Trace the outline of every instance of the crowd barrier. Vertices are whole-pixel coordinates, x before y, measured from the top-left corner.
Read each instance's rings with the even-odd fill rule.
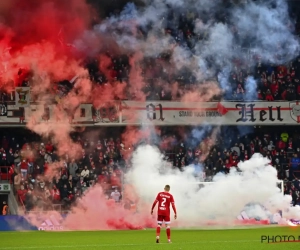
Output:
[[[34,225],[24,216],[14,215],[0,216],[0,231],[37,231],[35,230],[44,231],[60,231],[64,230],[63,224],[62,224],[67,215],[65,214],[61,214],[60,216],[48,215],[45,213],[36,213],[36,215],[33,211],[30,215],[29,213],[27,218],[34,217],[35,225]]]
[[[10,182],[12,173],[10,170],[11,167],[9,166],[0,166],[0,181],[5,181]]]
[[[64,215],[59,219],[52,215],[48,216],[36,217],[34,221],[39,221],[37,226],[32,225],[24,216],[9,215],[11,216],[0,216],[0,231],[35,231],[39,230],[40,231],[62,231],[65,229],[63,223],[64,218],[65,219],[66,215]],[[267,211],[263,211],[262,207],[262,213],[265,213],[263,217],[255,217],[249,216],[249,206],[247,207],[240,214],[237,218],[242,224],[246,223],[247,224],[252,224],[250,223],[257,224],[282,224],[282,221],[287,221],[282,218],[281,212],[273,214]],[[295,225],[300,225],[300,220],[291,220],[290,222]],[[219,221],[217,220],[214,222],[219,223]]]

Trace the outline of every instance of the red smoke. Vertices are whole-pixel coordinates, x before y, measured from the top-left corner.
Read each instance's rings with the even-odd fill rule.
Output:
[[[129,82],[121,82],[115,80],[111,58],[105,55],[97,55],[99,62],[98,66],[108,80],[108,84],[100,85],[93,84],[87,77],[88,73],[82,66],[86,53],[100,50],[104,43],[112,46],[111,50],[117,53],[121,53],[123,49],[118,48],[117,44],[94,34],[90,38],[87,34],[94,15],[92,8],[82,0],[72,0],[68,1],[56,0],[5,0],[0,3],[0,88],[4,88],[8,91],[12,90],[13,85],[20,86],[24,80],[31,79],[32,96],[41,103],[47,105],[55,99],[58,103],[52,110],[55,121],[48,121],[44,109],[33,112],[27,122],[27,127],[33,131],[45,137],[51,137],[57,148],[59,157],[68,154],[69,158],[78,158],[82,151],[81,145],[73,142],[69,135],[73,128],[70,122],[73,114],[81,103],[93,103],[96,108],[101,107],[105,102],[120,99],[133,98],[140,101],[145,101],[148,94],[144,94],[143,89],[147,84],[142,76],[143,70],[138,62],[144,57],[140,51],[130,58],[130,67]],[[138,203],[140,213],[136,214],[105,198],[100,187],[92,189],[80,200],[64,223],[65,229],[73,230],[120,229],[137,229],[155,226],[155,219],[149,215],[149,204]],[[128,159],[133,150],[131,146],[143,139],[150,139],[150,130],[140,130],[135,127],[128,127],[122,136],[122,141],[125,145],[124,158]],[[219,91],[217,84],[205,84],[202,92],[196,93],[195,89],[180,95],[183,101],[208,101]],[[73,90],[68,93],[66,97],[58,100],[53,92],[56,81],[67,79],[71,80],[74,76],[81,76]],[[156,88],[162,87],[166,91],[170,91],[174,98],[180,90],[177,83],[173,83],[169,86],[162,81],[155,81],[151,87]],[[45,179],[51,180],[62,163],[56,163],[49,166]],[[128,187],[125,197],[130,197],[131,200],[138,202],[138,197],[135,196],[133,187]],[[83,42],[85,46],[77,49],[74,41],[84,38]],[[34,216],[29,219],[38,227],[41,222]],[[130,120],[136,115],[135,111],[131,111]],[[162,65],[172,71],[172,66]],[[109,115],[108,119],[117,118]],[[125,88],[129,88],[126,94]]]
[[[138,208],[139,212],[137,214],[135,209],[127,210],[120,204],[116,203],[112,200],[107,200],[100,186],[96,186],[87,191],[87,192],[83,198],[77,201],[77,204],[67,216],[64,220],[59,213],[55,211],[39,214],[37,213],[29,214],[25,216],[29,221],[31,223],[37,227],[40,227],[45,220],[53,218],[56,220],[61,222],[62,231],[77,230],[127,230],[125,229],[136,230],[156,227],[156,216],[151,216],[149,212],[150,204],[146,204],[140,203]],[[208,220],[195,221],[192,223],[186,223],[182,217],[177,220],[172,220],[172,225],[175,227],[179,227],[183,228],[188,227],[197,227],[209,226],[226,227],[248,225],[270,225],[270,220],[262,220],[258,221],[254,219],[245,220],[239,221],[241,220],[216,220],[218,221]],[[129,186],[129,191],[132,195],[133,191]]]
[[[29,221],[31,223],[37,227],[40,227],[43,222],[51,217],[55,217],[57,221],[62,221],[63,230],[115,230],[126,229],[135,230],[155,227],[156,223],[155,219],[151,217],[149,211],[144,209],[137,214],[135,209],[126,210],[121,203],[116,203],[112,200],[107,200],[100,186],[95,186],[97,187],[90,188],[82,199],[77,200],[77,204],[67,216],[64,221],[58,212],[53,211],[41,214],[33,213],[25,216]]]
[[[63,1],[57,0],[45,0],[41,1],[37,0],[30,0],[26,1],[20,0],[11,0],[11,3],[7,15],[4,20],[4,25],[12,30],[10,45],[14,51],[20,50],[23,46],[39,43],[43,41],[47,41],[56,44],[63,41],[68,42],[72,41],[82,34],[82,33],[88,26],[91,20],[91,8],[82,0]],[[63,34],[61,32],[63,28]]]
[[[24,72],[33,71],[36,73],[46,72],[56,78],[69,77],[73,77],[79,67],[78,62],[75,63],[74,56],[70,51],[70,43],[80,36],[89,26],[91,14],[91,9],[84,1],[76,0],[68,2],[56,0],[54,1],[47,0],[43,1],[33,0],[26,1],[18,0],[12,0],[4,6],[0,5],[0,10],[5,11],[0,27],[0,47],[2,79],[7,80],[14,80],[17,86],[20,77],[24,76]],[[17,75],[20,68],[24,69],[22,74]],[[42,87],[43,83],[41,81],[38,86]]]
[[[92,86],[90,81],[86,79],[87,73],[83,68],[76,52],[72,44],[74,40],[80,38],[84,32],[89,28],[93,13],[91,7],[81,0],[64,1],[56,0],[42,0],[44,1],[32,0],[25,1],[19,0],[12,0],[4,5],[0,5],[0,11],[4,13],[2,22],[0,28],[0,54],[1,62],[0,66],[1,78],[1,85],[9,91],[13,88],[6,83],[13,81],[16,86],[20,86],[25,79],[31,79],[30,84],[33,96],[35,100],[46,104],[49,100],[53,100],[55,96],[53,92],[55,81],[67,79],[70,80],[76,75],[85,77],[77,82],[75,89],[71,92],[52,110],[56,121],[48,124],[44,122],[48,119],[44,115],[45,110],[38,110],[32,114],[27,123],[28,128],[44,136],[51,136],[58,147],[58,154],[63,155],[67,153],[72,157],[77,156],[81,149],[79,145],[73,143],[68,135],[72,130],[70,123],[71,117],[62,110],[66,109],[72,112],[76,110],[79,105],[90,100]]]
[[[89,190],[87,194],[79,201],[77,206],[73,208],[72,212],[67,218],[64,223],[64,225],[67,229],[76,230],[88,230],[111,229],[140,229],[148,227],[153,227],[155,224],[155,220],[152,220],[148,213],[135,213],[135,211],[127,210],[123,208],[123,205],[116,203],[112,200],[107,200],[103,194],[102,190],[99,186]],[[89,212],[87,214],[85,210]]]

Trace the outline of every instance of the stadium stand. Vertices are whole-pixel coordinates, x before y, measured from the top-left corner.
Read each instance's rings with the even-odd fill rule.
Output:
[[[108,199],[110,199],[111,191],[117,189],[122,191],[123,175],[130,167],[130,161],[124,156],[126,151],[130,151],[129,147],[133,148],[138,145],[129,145],[125,147],[121,140],[121,134],[114,133],[114,137],[108,138],[101,137],[92,140],[87,137],[87,133],[80,133],[72,138],[83,146],[82,157],[78,160],[70,159],[66,156],[59,164],[56,172],[52,173],[47,167],[48,163],[59,162],[54,146],[49,142],[44,142],[37,137],[28,137],[28,131],[24,131],[24,135],[13,138],[9,136],[1,138],[1,180],[9,179],[14,186],[15,193],[21,207],[27,211],[34,209],[50,210],[55,209],[62,211],[69,209],[71,204],[90,187],[98,183],[102,186]],[[248,128],[249,133],[243,136],[239,131],[238,127],[223,128],[219,136],[215,138],[208,134],[202,138],[197,138],[196,142],[190,138],[182,138],[175,128],[164,128],[159,141],[149,142],[159,147],[164,154],[166,162],[166,167],[178,168],[182,171],[188,166],[193,167],[195,175],[199,181],[211,181],[213,175],[219,172],[227,174],[230,168],[237,168],[239,161],[247,160],[255,153],[259,152],[270,159],[270,163],[276,168],[279,180],[284,180],[284,193],[292,193],[295,205],[299,200],[300,185],[299,181],[300,173],[300,147],[299,140],[300,134],[296,131],[292,134],[286,132],[288,128],[274,127]],[[51,183],[42,177],[53,173],[53,178]],[[227,141],[221,134],[232,135],[233,140]],[[186,134],[194,128],[186,127]],[[144,142],[140,140],[139,144]]]
[[[286,65],[273,66],[267,65],[262,65],[259,61],[254,69],[250,70],[247,65],[243,66],[237,64],[231,72],[227,81],[228,91],[223,93],[223,95],[215,95],[212,100],[218,100],[245,101],[254,99],[262,101],[289,101],[298,100],[300,96],[300,57],[294,61]],[[141,78],[142,76],[145,85],[142,89],[143,94],[147,100],[163,100],[165,101],[178,100],[187,92],[192,91],[200,87],[203,82],[197,82],[191,72],[187,70],[179,72],[175,75],[167,72],[163,65],[162,61],[167,59],[155,58],[144,58],[140,65],[142,69]],[[98,69],[96,71],[96,65],[101,63],[95,60],[86,64],[91,80],[97,85],[101,85],[105,86],[109,85],[114,86],[119,83],[127,82],[130,89],[130,82],[135,80],[129,77],[130,72],[129,57],[126,55],[119,56],[115,59],[113,55],[109,55],[111,63],[106,70],[108,72],[106,75]],[[63,80],[58,83],[57,93],[62,92],[65,94],[72,88],[72,84],[67,80]],[[124,94],[124,100],[138,100],[138,96],[136,96],[134,90],[129,91],[127,89]],[[19,86],[27,87],[30,86],[30,77],[27,75],[21,78]],[[256,85],[256,89],[248,88],[246,82],[249,77],[253,77]],[[178,88],[174,92],[174,82]],[[2,94],[2,101],[6,98],[5,94]],[[214,79],[217,80],[217,74]]]
[[[243,62],[234,60],[229,79],[226,79],[228,90],[223,93],[223,96],[217,95],[212,99],[219,100],[222,98],[226,100],[249,100],[249,95],[253,99],[270,101],[277,100],[285,100],[290,101],[299,99],[300,93],[300,57],[284,65],[270,65],[262,64],[263,55],[252,54],[249,48],[241,48],[247,51],[248,59],[255,58],[256,64],[255,68],[247,64],[247,60]],[[187,68],[174,72],[173,68],[167,66],[170,62],[172,51],[161,54],[156,57],[145,57],[137,63],[140,71],[141,79],[144,83],[142,90],[147,100],[179,100],[188,91],[194,90],[204,82],[198,82],[192,71]],[[90,79],[97,85],[105,86],[109,85],[114,86],[118,83],[128,83],[128,87],[124,92],[124,99],[133,100],[137,99],[133,82],[136,79],[130,75],[134,67],[130,64],[131,54],[118,54],[108,48],[103,51],[104,56],[86,60],[85,65],[90,75]],[[175,44],[170,44],[170,47],[179,46],[183,46],[193,51],[196,41],[206,38],[196,33],[194,28],[197,17],[195,13],[187,11],[186,13],[170,13],[170,15],[165,21],[165,35],[170,35],[174,38]],[[24,69],[20,69],[16,74],[18,75],[15,85],[18,86],[28,87],[32,81],[33,73]],[[67,92],[73,87],[69,79],[61,79],[56,90],[58,92]],[[247,78],[251,76],[256,82],[256,89],[248,88],[246,82]],[[137,36],[148,36],[143,30],[138,30]],[[219,72],[217,72],[213,80],[217,81]],[[297,33],[299,34],[299,26],[297,23],[296,28]],[[174,82],[178,87],[176,91],[174,89]],[[162,33],[160,39],[165,38]],[[178,21],[178,27],[174,26]],[[105,67],[99,67],[99,65],[105,65]],[[1,100],[6,97],[3,94]]]

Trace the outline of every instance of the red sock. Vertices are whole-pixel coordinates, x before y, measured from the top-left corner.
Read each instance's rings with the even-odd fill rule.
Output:
[[[170,228],[167,228],[166,231],[168,240],[170,240],[171,231]]]
[[[160,236],[160,232],[161,228],[160,226],[157,226],[156,231],[156,236]]]

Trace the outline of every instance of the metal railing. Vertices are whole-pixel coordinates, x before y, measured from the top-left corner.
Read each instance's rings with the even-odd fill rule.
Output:
[[[11,180],[10,166],[0,166],[0,181],[10,182]]]
[[[295,170],[297,171],[293,171],[293,174],[295,178],[299,179],[300,177],[300,170]]]

